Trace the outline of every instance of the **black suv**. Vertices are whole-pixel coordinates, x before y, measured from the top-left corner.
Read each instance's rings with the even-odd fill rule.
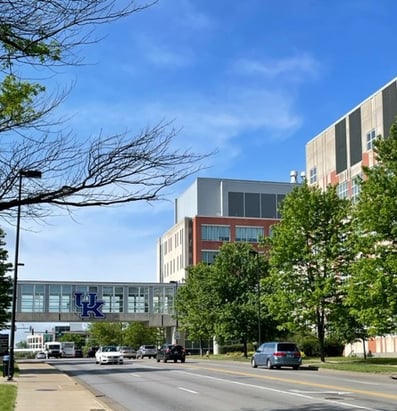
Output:
[[[158,349],[157,353],[157,357],[156,358],[159,363],[161,359],[165,363],[169,360],[173,360],[174,362],[181,361],[183,364],[185,361],[185,349],[184,347],[180,345],[170,344],[164,344]]]

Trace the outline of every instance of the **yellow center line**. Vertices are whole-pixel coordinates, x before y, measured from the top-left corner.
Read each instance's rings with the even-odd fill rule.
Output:
[[[275,381],[292,383],[301,385],[334,390],[343,392],[347,391],[351,393],[362,394],[375,397],[397,400],[397,395],[365,390],[355,389],[350,387],[346,387],[331,385],[324,384],[312,382],[306,382],[301,380],[264,375],[260,375],[239,371],[234,371],[226,369],[220,368],[213,368],[198,366],[189,366],[189,368],[193,368],[205,370],[214,372],[215,371],[227,374],[259,378],[265,380],[271,380]]]

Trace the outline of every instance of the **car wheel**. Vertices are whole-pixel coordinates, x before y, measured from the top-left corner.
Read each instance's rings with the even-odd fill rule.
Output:
[[[185,358],[182,358],[181,361],[183,364],[185,362]]]
[[[177,359],[174,359],[174,363],[178,362],[177,361]]]
[[[266,365],[268,369],[272,369],[273,368],[272,364],[270,360],[267,360]]]
[[[165,359],[164,357],[163,362],[166,363],[167,361],[166,357]]]
[[[299,365],[297,365],[293,366],[294,371],[295,370],[298,370],[299,369]]]
[[[155,360],[158,362],[160,362],[160,359],[158,358]]]
[[[251,359],[251,364],[252,368],[257,368],[258,366],[254,358]]]

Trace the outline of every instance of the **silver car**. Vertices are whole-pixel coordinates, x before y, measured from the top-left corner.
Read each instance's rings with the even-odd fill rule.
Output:
[[[146,357],[151,358],[155,358],[157,354],[157,349],[155,345],[143,345],[139,347],[136,354],[136,358],[141,359],[145,358]]]
[[[260,366],[264,366],[269,369],[276,368],[280,368],[285,366],[290,367],[296,370],[299,368],[302,363],[301,353],[296,343],[292,342],[268,342],[262,344],[253,355],[251,359],[251,364],[253,368]]]

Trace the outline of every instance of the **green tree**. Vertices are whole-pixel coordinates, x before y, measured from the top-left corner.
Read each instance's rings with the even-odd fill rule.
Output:
[[[129,322],[123,331],[123,345],[129,346],[137,348],[144,344],[158,344],[158,328],[148,327],[146,324],[138,322]]]
[[[219,344],[238,341],[244,345],[244,355],[247,356],[247,343],[258,340],[258,315],[261,319],[263,335],[272,336],[276,328],[273,320],[264,306],[259,311],[260,303],[259,284],[261,280],[267,273],[268,266],[267,261],[262,254],[258,254],[250,244],[244,243],[226,243],[220,248],[213,265],[207,265],[201,263],[188,269],[188,275],[184,286],[179,287],[176,302],[178,317],[181,328],[187,331],[190,339],[201,341],[213,336]]]
[[[122,338],[123,330],[122,323],[114,322],[94,322],[90,324],[88,329],[90,333],[90,345],[122,345],[123,336]]]
[[[11,303],[12,299],[12,280],[9,274],[10,269],[12,265],[9,263],[7,263],[8,258],[8,254],[5,248],[4,248],[6,244],[4,240],[5,235],[4,231],[0,229],[0,329],[6,328],[9,320],[9,307]]]
[[[211,270],[212,276],[211,283],[214,308],[216,315],[214,326],[215,337],[220,344],[229,341],[238,341],[244,344],[244,355],[247,356],[247,343],[257,341],[258,335],[258,290],[260,279],[267,274],[267,262],[260,254],[256,254],[251,244],[239,243],[226,243],[221,247]],[[264,321],[268,316],[264,306],[260,313],[263,331],[270,333],[265,327],[271,325],[272,321]]]
[[[211,272],[212,266],[200,263],[194,266],[190,266],[187,271],[187,276],[184,285],[179,287],[176,296],[176,311],[178,318],[178,323],[180,328],[185,331],[191,341],[199,341],[200,345],[200,352],[203,356],[203,342],[214,336],[214,326],[216,313],[213,309],[213,292],[211,283],[213,276]]]
[[[361,323],[366,324],[370,335],[389,333],[396,330],[397,306],[397,163],[397,124],[393,123],[388,138],[383,139],[379,137],[374,143],[374,150],[377,162],[373,168],[363,167],[365,177],[361,183],[361,191],[354,212],[354,224],[356,235],[356,259],[351,269],[351,276],[348,283],[348,301],[353,315],[359,318]]]
[[[348,267],[353,255],[348,243],[350,230],[349,216],[350,204],[348,200],[339,198],[334,187],[330,187],[325,191],[303,184],[286,196],[281,207],[281,221],[274,228],[270,244],[270,276],[266,281],[267,292],[265,298],[270,310],[282,324],[284,328],[292,332],[300,331],[315,330],[319,345],[321,360],[325,360],[325,339],[327,330],[331,325],[344,320],[340,317],[341,311],[337,309],[343,302],[342,285],[348,274]]]

